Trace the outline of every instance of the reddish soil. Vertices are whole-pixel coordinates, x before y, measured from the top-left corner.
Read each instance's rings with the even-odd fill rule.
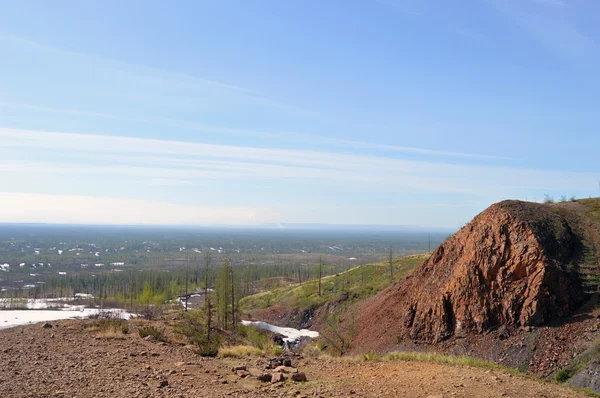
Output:
[[[230,370],[233,365],[246,365],[252,373],[263,371],[267,358],[253,357],[241,360],[200,358],[188,348],[176,343],[160,343],[144,340],[137,335],[136,328],[140,326],[137,321],[130,321],[130,333],[121,339],[108,338],[83,327],[87,321],[52,322],[53,328],[43,328],[39,325],[24,326],[0,331],[0,396],[8,398],[19,397],[289,397],[338,397],[342,396],[365,397],[582,397],[586,395],[559,386],[501,372],[469,367],[415,362],[358,362],[308,358],[294,361],[299,370],[306,373],[309,382],[263,383],[253,377],[241,378]]]

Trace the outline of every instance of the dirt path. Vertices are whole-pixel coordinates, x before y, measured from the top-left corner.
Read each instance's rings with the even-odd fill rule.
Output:
[[[0,397],[11,397],[243,397],[433,397],[584,397],[585,395],[562,387],[499,372],[476,368],[414,362],[345,362],[307,358],[297,361],[298,368],[307,375],[309,381],[305,383],[286,382],[273,384],[260,382],[253,377],[243,379],[232,373],[230,366],[240,364],[259,370],[264,369],[265,359],[254,357],[246,360],[204,359],[182,346],[146,341],[138,336],[133,323],[131,333],[123,339],[100,338],[96,333],[83,328],[83,321],[52,322],[54,327],[45,329],[38,325],[19,327],[0,331]]]

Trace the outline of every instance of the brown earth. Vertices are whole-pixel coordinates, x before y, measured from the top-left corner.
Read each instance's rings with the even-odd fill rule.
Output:
[[[252,372],[263,368],[268,358],[254,357],[241,360],[200,358],[183,345],[152,342],[139,337],[135,329],[147,322],[130,321],[130,333],[118,339],[106,337],[83,327],[88,321],[52,322],[53,328],[42,328],[39,324],[8,329],[0,331],[0,396],[8,398],[19,397],[289,397],[339,397],[343,396],[374,397],[585,397],[583,393],[575,392],[564,387],[494,370],[423,362],[360,362],[309,358],[296,360],[297,367],[308,376],[308,382],[262,383],[254,377],[241,378],[231,371],[232,366],[244,364]]]

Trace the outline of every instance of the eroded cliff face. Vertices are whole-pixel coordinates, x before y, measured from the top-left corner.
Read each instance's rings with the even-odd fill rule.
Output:
[[[557,317],[569,315],[585,301],[586,296],[579,276],[572,267],[581,255],[581,242],[565,218],[545,205],[513,201],[506,201],[491,206],[439,247],[426,262],[404,281],[391,287],[361,305],[359,321],[359,340],[365,341],[367,335],[372,339],[380,338],[379,347],[386,341],[406,339],[434,343],[465,333],[481,333],[500,326],[537,326]]]

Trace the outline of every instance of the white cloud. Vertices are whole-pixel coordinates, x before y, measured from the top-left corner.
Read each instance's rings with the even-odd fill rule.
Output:
[[[0,107],[50,113],[125,121],[155,126],[163,126],[209,133],[213,134],[263,138],[278,141],[300,143],[311,142],[345,148],[380,150],[394,152],[447,157],[478,159],[506,159],[508,158],[491,155],[439,150],[377,143],[326,137],[308,134],[286,131],[275,132],[213,126],[190,122],[166,119],[143,119],[106,113],[92,112],[75,109],[69,109],[46,107],[28,104],[0,101]]]
[[[127,177],[147,180],[150,185],[186,186],[214,180],[273,181],[280,183],[294,181],[313,181],[330,184],[344,184],[356,191],[383,190],[389,192],[463,193],[478,196],[495,195],[514,196],[521,193],[552,188],[574,191],[584,189],[594,183],[597,175],[592,171],[586,173],[547,171],[513,167],[410,160],[379,156],[365,156],[345,153],[235,146],[126,137],[59,133],[0,128],[0,173],[8,173],[13,176],[22,175],[24,180],[32,180],[43,175],[78,176],[84,177],[107,175],[114,179]],[[23,160],[19,157],[11,158],[13,148],[54,157],[49,161]]]
[[[0,222],[62,223],[77,224],[110,224],[127,225],[134,224],[157,225],[215,225],[219,224],[242,225],[256,225],[278,221],[279,217],[271,211],[263,209],[247,207],[214,207],[185,205],[162,202],[113,198],[106,198],[66,195],[58,195],[10,192],[0,192]]]

